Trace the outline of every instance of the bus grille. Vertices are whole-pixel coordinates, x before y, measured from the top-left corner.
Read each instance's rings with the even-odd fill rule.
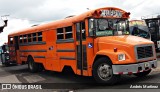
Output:
[[[138,59],[149,58],[149,57],[153,57],[153,51],[152,46],[144,46],[142,47],[137,47],[137,53]]]

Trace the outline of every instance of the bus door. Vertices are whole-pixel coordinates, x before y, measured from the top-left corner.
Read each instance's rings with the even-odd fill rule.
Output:
[[[19,40],[18,36],[15,36],[14,38],[15,46],[16,58],[16,62],[19,64],[21,64],[20,59],[19,46]]]
[[[86,35],[85,22],[78,22],[80,23],[76,23],[76,48],[77,62],[77,74],[84,75],[86,75],[86,72],[83,71],[87,70],[87,52],[86,48],[87,50],[86,45]]]

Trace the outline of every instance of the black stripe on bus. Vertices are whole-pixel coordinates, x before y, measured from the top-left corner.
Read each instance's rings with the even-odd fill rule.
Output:
[[[60,59],[69,60],[77,60],[73,57],[60,57]]]
[[[55,42],[58,44],[59,43],[73,43],[74,41],[74,39],[59,39]]]
[[[57,50],[57,52],[75,52],[75,50],[73,49],[61,49]]]
[[[20,46],[24,46],[35,45],[42,45],[47,43],[45,42],[31,42],[27,43],[20,43]]]
[[[20,50],[20,52],[47,52],[47,50]]]
[[[34,56],[34,58],[45,58],[45,56]]]

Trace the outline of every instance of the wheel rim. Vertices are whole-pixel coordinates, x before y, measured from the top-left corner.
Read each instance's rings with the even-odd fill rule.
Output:
[[[100,65],[99,66],[97,70],[98,75],[101,79],[105,81],[109,80],[112,76],[112,70],[110,66],[108,64],[104,63]]]

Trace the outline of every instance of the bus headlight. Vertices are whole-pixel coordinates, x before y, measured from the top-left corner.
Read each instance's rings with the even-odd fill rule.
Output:
[[[125,60],[125,54],[118,54],[118,60],[121,61]]]

